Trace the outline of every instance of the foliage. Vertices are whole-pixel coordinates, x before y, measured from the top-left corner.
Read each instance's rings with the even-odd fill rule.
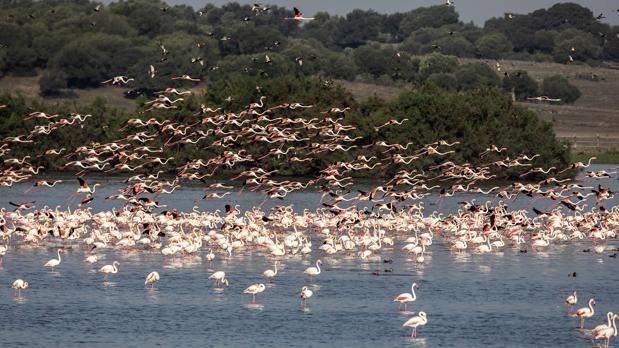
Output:
[[[503,78],[502,85],[503,90],[509,93],[513,92],[517,100],[524,100],[529,97],[536,96],[538,93],[539,87],[537,82],[530,77],[526,71],[514,71],[509,74]]]
[[[542,85],[542,94],[543,94],[551,98],[559,98],[563,102],[568,103],[572,103],[580,97],[581,93],[577,87],[569,83],[569,81],[564,77],[560,75],[554,75],[544,79]]]
[[[546,59],[551,55],[555,61],[564,63],[573,60],[596,64],[602,59],[619,61],[619,39],[617,29],[600,22],[589,9],[573,3],[562,3],[524,15],[490,19],[481,27],[460,22],[456,8],[442,5],[422,7],[404,13],[382,14],[372,10],[355,10],[343,16],[336,16],[323,12],[314,15],[315,20],[303,24],[283,18],[292,16],[291,9],[269,5],[269,11],[257,14],[250,6],[232,2],[221,6],[208,5],[199,9],[183,5],[170,6],[161,0],[125,0],[110,3],[98,11],[93,11],[97,3],[89,0],[69,1],[0,1],[0,49],[0,77],[8,73],[34,75],[40,68],[62,71],[66,74],[49,73],[43,81],[47,92],[51,85],[62,86],[61,76],[69,88],[91,88],[116,75],[128,75],[136,80],[126,87],[152,92],[165,87],[183,85],[169,80],[174,76],[187,74],[205,81],[215,81],[223,75],[218,69],[231,71],[231,62],[239,62],[245,65],[233,72],[245,72],[251,75],[264,73],[268,76],[309,76],[317,74],[350,80],[362,75],[388,83],[421,82],[433,74],[453,73],[453,69],[427,70],[427,66],[418,71],[416,61],[408,56],[403,59],[394,59],[393,52],[412,55],[436,53],[461,57],[537,59]],[[263,68],[258,64],[266,54],[280,60]],[[151,78],[145,73],[151,65],[157,70],[156,76]]]
[[[455,70],[455,75],[458,84],[458,88],[463,89],[473,89],[483,87],[497,87],[501,83],[500,79],[494,71],[485,63],[472,63],[461,65]]]

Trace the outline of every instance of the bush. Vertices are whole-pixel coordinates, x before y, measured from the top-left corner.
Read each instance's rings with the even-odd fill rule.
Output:
[[[47,96],[58,95],[62,89],[67,88],[67,76],[64,72],[56,70],[48,70],[40,77],[39,82],[40,94],[43,96]]]
[[[485,35],[478,39],[476,43],[476,47],[479,53],[484,57],[495,59],[501,58],[504,54],[512,51],[512,45],[505,35],[501,33],[491,33]]]
[[[542,86],[542,94],[543,94],[551,98],[558,98],[562,100],[562,102],[568,103],[572,103],[580,97],[581,93],[577,87],[569,83],[569,81],[564,77],[560,75],[554,75],[544,79]]]
[[[446,90],[454,90],[457,88],[458,84],[456,77],[452,74],[446,73],[436,73],[429,76],[426,80],[429,83],[436,85],[436,86]]]
[[[528,97],[530,97],[538,94],[539,86],[537,82],[530,77],[526,71],[515,71],[504,77],[502,84],[502,89],[507,92],[513,92],[517,100],[524,100]]]
[[[456,57],[444,55],[440,53],[436,52],[425,56],[420,64],[419,71],[422,79],[426,79],[431,75],[437,73],[451,73],[455,71],[458,65],[458,61]]]
[[[455,74],[458,84],[458,88],[467,90],[470,89],[474,89],[486,87],[496,87],[500,84],[500,80],[496,73],[486,63],[472,63],[459,66],[455,72]]]

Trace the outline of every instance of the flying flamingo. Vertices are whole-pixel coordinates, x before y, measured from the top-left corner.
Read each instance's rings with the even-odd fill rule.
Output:
[[[104,282],[107,281],[109,273],[110,274],[115,274],[118,272],[118,268],[117,267],[121,264],[117,261],[115,261],[111,264],[113,265],[106,265],[100,268],[99,272],[105,273],[104,280]]]
[[[150,273],[146,277],[144,285],[151,284],[151,288],[154,288],[154,283],[158,281],[159,281],[160,277],[158,273],[159,272],[154,271]]]
[[[581,330],[582,329],[584,328],[584,324],[585,318],[588,318],[593,316],[595,312],[594,311],[593,305],[595,305],[596,304],[595,299],[591,298],[588,303],[588,307],[584,307],[577,310],[570,316],[575,317],[579,317],[581,321],[580,326]]]
[[[414,282],[411,287],[411,293],[404,293],[400,294],[394,298],[393,302],[400,302],[399,308],[401,308],[402,304],[404,304],[404,310],[406,310],[406,306],[407,302],[412,302],[416,300],[416,297],[415,288],[419,288],[419,285],[415,282]]]
[[[44,266],[45,267],[50,267],[52,272],[54,271],[54,267],[58,266],[61,262],[61,258],[60,253],[61,253],[61,249],[58,249],[57,253],[58,257],[58,259],[52,259],[47,262]]]
[[[294,7],[294,17],[290,18],[291,17],[284,18],[287,20],[295,20],[299,21],[308,20],[314,20],[314,18],[313,17],[309,18],[303,17],[303,14],[298,8]]]
[[[427,324],[428,319],[426,314],[424,311],[420,311],[418,316],[415,316],[406,321],[402,326],[405,327],[407,326],[413,328],[412,335],[411,333],[411,338],[416,338],[416,330],[418,326],[422,326]]]
[[[252,303],[255,303],[256,295],[257,294],[263,292],[265,289],[266,288],[264,284],[260,283],[261,284],[254,284],[250,286],[244,290],[244,293],[253,295],[252,296]]]

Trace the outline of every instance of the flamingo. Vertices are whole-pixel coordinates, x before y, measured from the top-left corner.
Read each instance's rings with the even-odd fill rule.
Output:
[[[277,274],[278,273],[277,266],[277,261],[274,266],[275,270],[267,269],[267,270],[263,272],[263,275],[270,283],[273,277],[274,278]]]
[[[266,289],[264,288],[266,288],[264,284],[260,283],[261,284],[254,284],[250,286],[244,290],[244,293],[253,295],[252,296],[252,303],[255,303],[256,294],[261,293]]]
[[[14,289],[15,289],[17,296],[20,297],[20,293],[21,289],[25,289],[29,287],[29,282],[25,281],[22,279],[18,279],[14,281],[11,287]]]
[[[160,277],[159,273],[155,271],[154,271],[150,273],[146,276],[146,277],[144,285],[151,284],[151,288],[154,288],[154,283],[158,281],[159,281]]]
[[[107,281],[109,273],[110,274],[115,274],[118,272],[118,268],[117,267],[121,264],[117,261],[113,261],[112,265],[106,265],[100,268],[99,272],[105,273],[104,280],[104,282]]]
[[[606,339],[605,347],[609,346],[610,337],[617,336],[617,329],[615,321],[619,316],[611,312],[608,312],[607,315],[608,324],[604,324],[596,326],[591,332],[593,340]]]
[[[574,317],[579,317],[581,321],[580,326],[581,330],[582,329],[584,328],[584,324],[585,318],[588,318],[593,316],[595,312],[593,306],[594,305],[596,304],[595,299],[591,298],[588,303],[588,307],[583,307],[575,311],[571,316]]]
[[[61,258],[60,253],[61,253],[61,249],[58,249],[57,252],[58,259],[52,259],[47,262],[44,266],[45,267],[50,267],[52,272],[54,271],[54,267],[58,266],[61,262]]]
[[[424,311],[420,311],[418,315],[413,317],[408,320],[401,326],[406,327],[408,327],[406,326],[413,328],[412,335],[411,333],[411,338],[416,338],[416,330],[418,326],[422,326],[427,324],[428,318],[427,320],[427,315]]]
[[[219,285],[221,283],[225,284],[226,286],[230,284],[229,283],[227,279],[225,277],[225,272],[221,271],[216,271],[218,272],[214,272],[210,277],[209,275],[208,279],[214,279],[215,281],[215,285]]]
[[[285,19],[290,20],[295,20],[299,21],[308,20],[314,20],[314,18],[313,17],[309,18],[303,17],[303,14],[298,8],[294,7],[294,17],[290,18],[290,17],[285,18]]]
[[[307,299],[311,298],[313,294],[313,292],[305,286],[301,288],[300,295],[300,296],[302,300],[302,306],[305,305],[306,305]]]
[[[411,293],[402,293],[395,297],[393,301],[394,302],[400,302],[399,308],[401,308],[402,304],[404,304],[404,310],[406,310],[406,306],[407,302],[412,302],[416,300],[416,297],[415,288],[419,288],[419,285],[415,282],[414,282],[411,287]]]
[[[571,308],[575,305],[576,305],[578,300],[577,296],[577,292],[574,290],[570,296],[569,295],[565,302]]]
[[[316,276],[320,274],[321,272],[320,266],[322,263],[322,261],[321,260],[317,260],[316,263],[316,267],[307,267],[309,268],[305,269],[304,274],[305,274],[310,276],[310,280],[313,276]]]

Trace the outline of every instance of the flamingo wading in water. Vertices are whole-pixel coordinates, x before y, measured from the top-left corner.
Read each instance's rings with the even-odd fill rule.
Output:
[[[406,310],[406,306],[407,302],[413,302],[417,299],[416,298],[415,288],[419,288],[419,285],[415,282],[414,282],[411,287],[411,293],[404,293],[400,294],[394,298],[393,302],[400,302],[399,308],[401,308],[402,304],[404,304],[404,310]]]
[[[428,320],[427,315],[424,311],[420,311],[418,315],[411,318],[405,322],[402,326],[405,327],[409,327],[413,328],[412,335],[411,333],[411,338],[416,338],[416,330],[418,326],[422,326],[427,324]]]

